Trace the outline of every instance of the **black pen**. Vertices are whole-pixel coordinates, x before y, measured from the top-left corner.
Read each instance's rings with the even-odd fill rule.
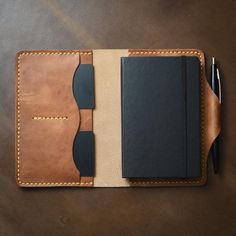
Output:
[[[211,85],[212,89],[218,98],[220,103],[222,102],[221,99],[221,83],[220,79],[219,70],[217,67],[216,62],[214,57],[212,58],[211,73]],[[215,174],[217,174],[219,170],[219,136],[218,136],[212,145],[212,159],[214,171]]]

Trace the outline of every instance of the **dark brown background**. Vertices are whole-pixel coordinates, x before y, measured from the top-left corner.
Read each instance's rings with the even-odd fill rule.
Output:
[[[94,1],[60,1],[0,0],[0,235],[8,236],[43,235],[172,235],[236,235],[236,81],[236,41],[236,0],[174,1],[167,0],[159,1],[136,0],[132,1]],[[16,51],[23,49],[78,49],[81,48],[201,48],[206,54],[209,63],[210,56],[215,56],[219,61],[223,79],[224,97],[222,143],[221,157],[222,161],[222,170],[220,175],[216,176],[212,175],[212,164],[209,169],[209,180],[207,186],[203,187],[183,188],[164,188],[142,189],[138,188],[120,189],[116,188],[92,189],[67,188],[59,189],[21,189],[16,186],[14,175],[14,86],[15,74],[14,59]]]

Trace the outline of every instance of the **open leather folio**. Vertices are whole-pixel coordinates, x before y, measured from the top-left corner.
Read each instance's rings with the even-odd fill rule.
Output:
[[[212,143],[220,132],[220,105],[218,99],[208,84],[205,74],[205,66],[204,55],[200,50],[192,49],[170,49],[154,50],[103,49],[97,50],[50,51],[22,51],[17,54],[16,63],[16,176],[18,186],[25,187],[74,186],[82,187],[177,186],[187,186],[202,185],[206,183],[208,155]]]

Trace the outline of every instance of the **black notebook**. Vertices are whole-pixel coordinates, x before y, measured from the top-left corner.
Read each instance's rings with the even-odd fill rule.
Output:
[[[125,178],[192,178],[201,176],[200,166],[201,164],[200,151],[200,63],[198,57],[188,56],[176,56],[164,57],[124,57],[121,59],[122,81],[122,176]]]

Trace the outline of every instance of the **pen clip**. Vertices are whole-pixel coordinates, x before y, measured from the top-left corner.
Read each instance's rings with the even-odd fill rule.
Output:
[[[219,102],[222,103],[222,95],[221,82],[220,77],[219,70],[217,67],[217,77],[218,81],[219,93]]]

